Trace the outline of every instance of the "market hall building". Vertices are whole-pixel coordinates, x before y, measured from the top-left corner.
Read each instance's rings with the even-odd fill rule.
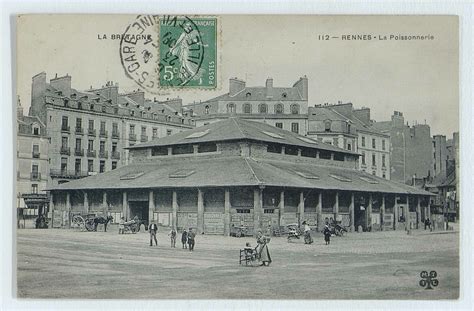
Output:
[[[333,218],[352,230],[360,226],[365,230],[395,230],[405,228],[405,221],[417,226],[430,214],[429,197],[431,193],[368,174],[357,169],[359,154],[311,139],[264,123],[235,118],[225,120],[130,147],[130,164],[112,171],[54,186],[50,189],[52,210],[64,220],[56,221],[56,226],[68,226],[73,213],[113,215],[115,223],[123,216],[127,220],[135,217],[179,229],[192,227],[197,229],[198,233],[228,235],[232,226],[246,226],[250,229],[277,227],[306,221],[321,230],[326,222]]]

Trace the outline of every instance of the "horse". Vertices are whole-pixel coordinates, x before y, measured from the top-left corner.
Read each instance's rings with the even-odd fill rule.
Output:
[[[110,216],[105,217],[101,216],[94,218],[94,231],[97,231],[98,224],[104,224],[104,232],[106,232],[108,222],[112,221],[114,217]]]

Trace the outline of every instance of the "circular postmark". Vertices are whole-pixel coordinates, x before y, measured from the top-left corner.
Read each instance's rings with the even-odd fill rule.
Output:
[[[198,24],[203,21],[196,21],[186,16],[139,15],[126,29],[120,40],[120,59],[126,75],[146,90],[153,93],[160,93],[164,88],[175,87],[201,87],[205,70],[202,67],[205,56],[205,45]]]

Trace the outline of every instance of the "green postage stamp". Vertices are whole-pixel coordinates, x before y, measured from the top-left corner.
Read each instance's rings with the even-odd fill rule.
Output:
[[[214,17],[164,16],[140,15],[127,28],[121,38],[120,51],[120,57],[125,73],[142,87],[151,92],[158,92],[163,89],[170,88],[182,88],[215,89],[217,85],[218,53],[217,45],[218,41],[218,19]]]

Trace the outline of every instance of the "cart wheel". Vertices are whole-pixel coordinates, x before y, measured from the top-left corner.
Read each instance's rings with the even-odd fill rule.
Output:
[[[94,231],[94,219],[90,218],[85,221],[85,227],[87,230],[88,231]]]
[[[73,227],[74,228],[78,228],[82,230],[80,231],[84,231],[85,229],[85,221],[83,217],[79,215],[74,215],[71,222]]]

